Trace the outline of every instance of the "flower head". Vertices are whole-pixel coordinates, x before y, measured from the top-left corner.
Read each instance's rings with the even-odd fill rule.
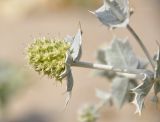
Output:
[[[72,63],[79,61],[81,57],[81,52],[82,36],[82,32],[81,27],[76,34],[75,36],[68,36],[64,39],[63,40],[51,39],[44,39],[46,38],[40,39],[36,39],[27,49],[27,55],[29,62],[29,63],[35,70],[41,74],[47,75],[51,78],[55,78],[58,81],[62,82],[62,79],[66,77],[67,85],[67,92],[68,94],[66,100],[66,105],[67,105],[70,99],[74,81],[73,78],[71,69]]]
[[[52,78],[54,78],[59,81],[63,80],[62,79],[61,74],[65,71],[66,65],[65,63],[66,57],[67,50],[68,52],[70,48],[70,43],[67,42],[63,40],[49,39],[44,38],[42,39],[37,39],[28,47],[27,54],[29,62],[29,63],[35,70],[36,71],[42,74],[47,75]]]
[[[84,108],[83,106],[79,112],[79,121],[82,122],[95,122],[97,120],[98,116],[98,114],[96,110],[95,106],[91,105],[85,105]]]

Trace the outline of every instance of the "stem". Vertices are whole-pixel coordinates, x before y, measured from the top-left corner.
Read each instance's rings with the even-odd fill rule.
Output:
[[[128,78],[134,79],[138,79],[142,80],[144,77],[144,73],[143,75],[144,70],[140,70],[134,69],[135,70],[129,69],[124,69],[115,67],[108,65],[99,64],[95,64],[87,62],[83,62],[80,61],[76,62],[75,62],[71,65],[74,66],[86,68],[96,69],[101,70],[112,71],[116,73],[117,75],[124,76]]]
[[[148,59],[154,71],[155,67],[154,63],[147,49],[144,45],[141,39],[140,38],[129,24],[127,26],[128,31],[132,34],[137,41],[141,47],[143,51]]]

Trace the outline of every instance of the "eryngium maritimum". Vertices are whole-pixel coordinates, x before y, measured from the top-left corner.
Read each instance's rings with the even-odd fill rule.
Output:
[[[69,52],[70,46],[71,45],[63,40],[52,39],[48,39],[42,38],[44,39],[35,39],[35,41],[28,47],[27,51],[27,55],[29,62],[29,63],[35,70],[41,74],[47,75],[51,78],[55,78],[55,80],[59,81],[63,81],[62,80],[61,74],[65,71],[66,65],[65,61],[66,59],[66,54],[68,50]]]

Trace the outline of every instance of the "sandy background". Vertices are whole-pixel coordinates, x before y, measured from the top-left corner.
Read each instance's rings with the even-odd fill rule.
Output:
[[[0,21],[0,59],[7,60],[21,67],[24,71],[29,72],[31,77],[29,82],[32,81],[33,85],[29,87],[15,97],[14,98],[11,103],[8,110],[10,115],[11,120],[24,117],[33,113],[44,113],[48,116],[54,116],[54,112],[59,109],[63,107],[65,95],[64,97],[63,93],[65,90],[65,80],[62,85],[56,84],[54,80],[51,80],[45,77],[40,76],[27,66],[27,62],[25,58],[25,48],[29,42],[31,44],[33,37],[55,37],[57,36],[61,38],[68,34],[73,35],[76,33],[78,26],[78,22],[80,21],[82,25],[83,33],[84,31],[83,40],[83,51],[82,60],[86,61],[90,61],[94,62],[96,60],[95,55],[96,51],[101,45],[105,44],[109,44],[113,36],[116,35],[122,38],[128,37],[132,45],[135,52],[140,57],[144,55],[140,48],[136,42],[126,29],[117,29],[111,32],[104,26],[91,14],[86,10],[95,10],[92,8],[80,8],[76,7],[72,8],[70,7],[62,10],[58,9],[50,11],[37,12],[26,17],[21,17],[17,19],[13,18],[8,19],[8,17],[1,16]],[[146,46],[150,51],[152,55],[156,52],[157,48],[155,40],[160,40],[160,0],[130,0],[131,4],[130,5],[134,8],[135,12],[131,19],[130,24],[137,32],[144,42]],[[92,76],[91,70],[85,69],[73,68],[74,79],[75,81],[72,97],[71,101],[65,114],[64,118],[61,122],[77,122],[77,111],[82,104],[87,103],[94,103],[99,102],[95,96],[95,88],[106,89],[110,86],[109,85],[106,80],[107,79]],[[106,107],[102,113],[102,116],[99,122],[145,122],[160,122],[160,109],[155,109],[154,105],[150,101],[150,96],[146,101],[146,106],[141,117],[134,114],[135,108],[132,104],[128,104],[118,111],[115,107]],[[98,5],[94,8],[100,7]],[[152,96],[153,92],[150,93]]]

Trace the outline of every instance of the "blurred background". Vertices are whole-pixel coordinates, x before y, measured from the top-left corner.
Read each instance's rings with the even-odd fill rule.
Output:
[[[57,122],[56,118],[60,115],[60,122],[77,122],[77,111],[84,103],[97,103],[97,99],[95,96],[95,89],[97,88],[105,90],[109,89],[110,85],[104,78],[93,76],[92,70],[86,69],[73,68],[73,74],[75,82],[71,100],[65,113],[58,113],[63,109],[64,104],[66,84],[64,80],[62,85],[57,83],[53,80],[39,75],[28,66],[25,53],[25,49],[28,44],[32,42],[35,37],[48,37],[52,38],[57,37],[62,38],[68,34],[73,35],[77,32],[79,20],[81,23],[84,34],[83,37],[83,51],[82,60],[93,62],[96,60],[95,55],[98,48],[105,44],[109,44],[113,36],[117,35],[119,37],[123,38],[128,37],[132,45],[135,52],[140,57],[145,57],[139,46],[126,29],[117,29],[113,31],[110,31],[97,20],[95,16],[88,12],[88,10],[95,10],[102,4],[103,0],[0,0],[0,84],[0,107],[1,121],[18,122]],[[130,5],[135,11],[131,18],[130,23],[135,30],[143,40],[146,46],[150,51],[152,55],[156,52],[157,48],[155,40],[160,40],[160,0],[130,0]],[[160,122],[160,106],[157,110],[150,100],[150,96],[149,96],[145,102],[146,105],[141,117],[134,114],[135,108],[132,104],[128,104],[118,111],[115,107],[106,107],[102,112],[102,116],[98,122],[141,122]],[[149,94],[153,96],[153,91]],[[12,87],[5,87],[10,86]]]

